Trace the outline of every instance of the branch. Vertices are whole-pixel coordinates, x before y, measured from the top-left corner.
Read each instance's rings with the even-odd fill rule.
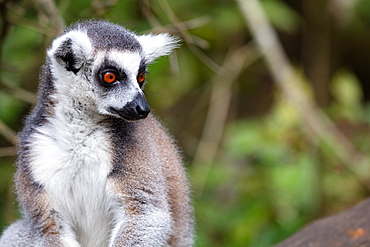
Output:
[[[0,85],[13,96],[27,103],[33,104],[35,103],[36,95],[33,93],[19,87],[13,82],[3,79],[4,80],[0,80]]]
[[[17,136],[15,132],[9,127],[0,119],[0,134],[2,135],[9,141],[13,144],[16,145],[17,143]]]
[[[319,110],[315,102],[305,94],[300,83],[302,80],[294,71],[284,52],[275,32],[268,22],[258,0],[237,0],[241,11],[245,18],[252,34],[256,41],[258,48],[264,56],[271,74],[284,97],[294,105],[301,114],[307,125],[309,126],[316,138],[321,139],[326,142],[346,166],[349,169],[356,174],[361,181],[370,189],[368,167],[369,161],[368,157],[358,152],[354,146],[324,113]]]
[[[64,20],[60,14],[53,0],[38,0],[37,3],[38,8],[42,11],[41,12],[45,13],[47,18],[51,24],[52,27],[58,35],[60,33],[64,30],[65,26]]]
[[[309,224],[287,239],[273,247],[296,247],[319,246],[353,247],[368,246],[370,245],[370,235],[368,230],[370,227],[370,217],[369,213],[370,205],[370,198],[353,207],[336,214],[317,220]]]
[[[181,35],[188,47],[193,53],[195,55],[209,68],[216,73],[220,74],[224,72],[221,67],[208,56],[204,52],[201,48],[205,48],[208,44],[206,41],[189,33],[189,28],[186,22],[182,22],[175,14],[166,0],[157,0],[157,1],[172,24]]]
[[[0,157],[16,156],[17,152],[15,147],[2,147],[4,148],[0,148]]]
[[[208,177],[208,174],[217,155],[219,150],[219,145],[221,141],[228,114],[232,96],[232,85],[247,66],[254,62],[259,56],[259,54],[253,50],[247,45],[246,45],[236,50],[230,51],[228,56],[223,63],[222,70],[224,73],[220,74],[216,74],[212,81],[212,85],[210,103],[201,137],[198,144],[194,157],[193,164],[195,166],[201,166],[199,165],[207,166],[204,173],[200,179],[198,179],[199,192],[202,193]]]
[[[29,6],[25,6],[17,5],[17,3],[12,1],[7,5],[7,9],[9,13],[9,20],[13,25],[22,26],[40,33],[48,37],[55,37],[58,33],[59,35],[58,30],[52,27],[48,27],[45,23],[37,23],[33,21],[29,20],[25,18],[25,15],[27,11],[26,9],[30,7]]]

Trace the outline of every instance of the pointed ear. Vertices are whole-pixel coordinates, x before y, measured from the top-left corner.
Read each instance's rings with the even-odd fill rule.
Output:
[[[84,62],[88,57],[92,50],[92,46],[90,41],[87,35],[83,33],[75,31],[77,32],[71,32],[66,35],[60,37],[55,40],[54,41],[51,47],[48,51],[48,56],[55,59],[56,61],[68,71],[71,71],[76,74],[81,68]]]
[[[153,35],[153,34],[137,36],[137,39],[141,45],[143,50],[143,55],[146,62],[146,63],[150,63],[154,61],[156,59],[161,56],[167,55],[172,52],[171,51],[179,46],[179,39],[168,34],[162,33],[164,34],[159,34]]]

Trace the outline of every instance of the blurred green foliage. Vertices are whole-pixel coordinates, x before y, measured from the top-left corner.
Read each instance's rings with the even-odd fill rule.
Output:
[[[67,25],[80,19],[93,18],[104,18],[141,33],[166,31],[183,38],[183,45],[169,58],[162,58],[150,66],[146,94],[154,110],[169,127],[183,149],[192,187],[197,226],[197,246],[246,246],[257,247],[268,246],[281,241],[312,220],[341,210],[367,197],[370,190],[342,162],[331,148],[311,132],[297,108],[289,103],[276,88],[263,59],[259,58],[244,69],[230,89],[232,98],[227,120],[222,129],[223,133],[221,143],[216,143],[218,156],[211,162],[199,162],[194,159],[202,134],[210,102],[212,79],[218,76],[212,63],[221,65],[232,49],[248,43],[253,44],[253,40],[235,1],[228,0],[191,0],[187,1],[145,0],[136,1],[100,0],[65,1],[61,0],[55,3],[59,14]],[[260,0],[288,55],[298,70],[308,78],[307,91],[312,91],[320,104],[320,109],[328,115],[360,152],[367,155],[370,150],[369,127],[370,74],[367,69],[370,56],[370,46],[362,46],[358,50],[358,44],[370,44],[369,28],[370,24],[369,0],[359,0],[346,4],[336,0],[325,1],[324,7],[311,8],[315,3],[305,0]],[[0,120],[16,133],[22,128],[22,120],[31,107],[29,92],[36,93],[39,69],[44,60],[45,51],[57,33],[53,23],[57,16],[51,14],[39,1],[23,0],[13,1],[5,0],[0,2],[1,18],[2,29],[1,44]],[[15,157],[12,142],[0,133],[0,232],[18,216],[12,181]],[[307,58],[307,43],[313,39],[322,40],[314,45],[330,44],[326,67],[315,68],[308,60],[323,61],[313,53]],[[320,100],[316,84],[311,81],[321,73],[330,75],[320,85],[320,94],[329,100]],[[317,20],[322,20],[321,25],[328,28],[321,33],[315,29]],[[25,98],[23,89],[28,93]]]

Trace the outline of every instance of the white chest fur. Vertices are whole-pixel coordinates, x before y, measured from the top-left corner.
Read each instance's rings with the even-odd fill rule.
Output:
[[[107,176],[111,167],[111,155],[108,149],[110,145],[104,127],[92,122],[87,122],[84,117],[76,118],[66,115],[57,106],[55,117],[47,124],[39,129],[33,137],[32,156],[32,172],[36,181],[44,186],[55,209],[59,214],[63,227],[64,240],[76,244],[76,240],[83,246],[106,246],[112,226],[112,213],[114,205],[106,190]]]

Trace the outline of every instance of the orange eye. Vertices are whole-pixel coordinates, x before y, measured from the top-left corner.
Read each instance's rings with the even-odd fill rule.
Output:
[[[146,77],[146,74],[143,72],[141,72],[137,77],[137,82],[140,84],[144,82]]]
[[[107,72],[103,74],[103,78],[104,82],[110,84],[116,81],[117,77],[115,73],[111,72]]]

